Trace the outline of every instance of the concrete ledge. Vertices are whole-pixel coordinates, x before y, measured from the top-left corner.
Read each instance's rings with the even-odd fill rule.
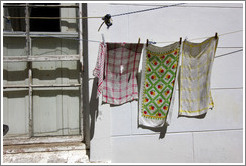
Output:
[[[75,150],[71,151],[64,151],[48,152],[44,152],[28,153],[8,154],[4,154],[3,157],[3,164],[8,163],[88,163],[89,161],[89,159],[87,155],[86,154],[86,150]]]
[[[37,144],[21,145],[17,145],[3,146],[3,154],[8,154],[25,153],[42,152],[47,152],[62,151],[79,150],[86,150],[85,144],[78,142],[70,143],[57,143],[41,144]]]
[[[87,154],[89,154],[89,150],[86,150],[86,147],[84,143],[82,143],[82,136],[62,136],[57,137],[48,137],[18,138],[4,138],[3,155],[3,163],[89,163],[89,158]]]

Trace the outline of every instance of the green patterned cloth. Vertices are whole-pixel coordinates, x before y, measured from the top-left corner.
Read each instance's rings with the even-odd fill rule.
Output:
[[[160,127],[164,125],[167,118],[167,115],[171,113],[172,109],[173,99],[174,101],[173,93],[175,88],[174,87],[176,80],[177,71],[179,59],[180,50],[180,46],[179,41],[170,45],[163,47],[159,47],[150,45],[144,49],[143,61],[142,68],[143,68],[141,78],[141,85],[139,105],[139,125],[151,127]],[[168,121],[170,120],[168,117]]]

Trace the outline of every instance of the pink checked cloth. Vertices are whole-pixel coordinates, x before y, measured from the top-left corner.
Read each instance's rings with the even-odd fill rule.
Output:
[[[99,48],[97,61],[96,66],[93,72],[93,75],[97,77],[98,79],[98,83],[97,98],[101,95],[103,89],[103,85],[104,69],[105,54],[106,52],[106,44],[100,43]]]
[[[120,43],[107,43],[107,49],[105,57],[105,78],[103,82],[103,102],[111,104],[118,105],[131,101],[138,98],[138,91],[137,78],[136,76],[138,71],[139,63],[143,46],[143,44]]]

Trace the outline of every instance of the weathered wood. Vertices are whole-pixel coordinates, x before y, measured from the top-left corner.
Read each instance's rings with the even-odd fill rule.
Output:
[[[78,33],[70,32],[65,32],[67,33],[61,32],[30,32],[29,35],[31,37],[53,37],[70,38],[78,38]],[[26,32],[14,32],[16,31],[10,32],[5,32],[7,31],[3,32],[3,37],[26,37]]]
[[[54,136],[50,137],[38,137],[26,138],[20,137],[6,138],[8,137],[3,138],[3,145],[23,145],[27,144],[50,143],[62,143],[77,142],[81,142],[82,138],[82,136]]]
[[[84,141],[84,128],[83,111],[83,44],[82,27],[82,21],[80,18],[78,26],[79,32],[78,30],[79,35],[79,39],[80,39],[79,43],[79,47],[80,63],[80,85],[81,83],[80,90],[80,102],[79,119],[79,123],[80,133]],[[80,4],[78,4],[79,8],[77,11],[79,17],[80,16],[81,18],[82,14],[82,5]]]
[[[89,69],[88,50],[88,21],[87,19],[83,19],[82,21],[82,25],[83,49],[83,94],[89,94]],[[89,118],[90,112],[89,95],[84,95],[83,98],[83,118],[84,122],[83,127],[84,125],[84,131],[83,129],[85,142],[87,148],[90,148],[90,116]],[[87,3],[82,3],[82,17],[87,17]]]
[[[27,63],[28,75],[28,83],[29,87],[28,100],[28,125],[29,137],[32,137],[33,135],[33,108],[32,91],[32,86],[31,88],[32,80],[32,66],[31,62],[29,62]],[[26,3],[25,11],[25,15],[26,31],[26,55],[28,59],[31,55],[31,51],[30,34],[30,21],[28,17],[29,17],[29,5],[30,4]]]
[[[26,56],[3,56],[3,62],[27,62],[28,61],[28,57]]]
[[[3,85],[4,90],[6,88],[29,88],[29,85]]]
[[[30,84],[32,85],[5,85],[3,86],[4,90],[6,88],[28,88],[30,86],[35,88],[36,87],[40,88],[45,87],[51,87],[49,88],[56,87],[78,87],[82,85],[80,84],[54,84],[40,85],[34,85]]]
[[[53,126],[56,127],[56,123],[61,125],[57,127],[61,135],[72,134],[70,135],[79,134],[78,116],[79,104],[79,88],[82,84],[77,84],[78,70],[78,64],[80,59],[80,55],[74,55],[78,53],[78,42],[79,44],[78,32],[29,32],[7,32],[3,34],[11,35],[9,37],[5,36],[4,40],[9,41],[4,43],[5,55],[3,56],[4,62],[29,62],[31,63],[5,63],[4,66],[6,66],[5,71],[6,76],[4,90],[9,91],[16,91],[25,94],[20,97],[25,102],[13,104],[17,106],[10,108],[13,110],[17,110],[11,108],[17,108],[21,105],[25,111],[21,120],[14,116],[15,120],[23,122],[21,126],[26,134],[33,132],[35,136],[45,136],[49,131],[56,132],[56,130],[50,130]],[[53,113],[50,119],[46,121],[46,115],[42,117],[43,124],[39,126],[37,124],[42,124],[38,122],[32,130],[30,125],[40,117],[36,112],[33,113],[32,113],[34,106],[34,111],[39,110],[43,110],[38,112],[44,112],[45,109],[51,112],[55,112],[53,108],[57,106],[57,114]],[[40,93],[45,94],[52,94],[52,98],[58,98],[48,104],[46,104],[46,100],[50,101],[49,95],[42,98],[39,95]],[[37,85],[32,85],[32,74],[35,74],[35,80]],[[33,41],[33,47],[31,52],[32,43],[31,42],[31,37],[41,39]],[[13,136],[19,136],[23,134],[16,134],[14,130],[12,130]],[[24,76],[20,78],[15,76],[20,74]],[[53,96],[53,95],[61,92],[61,95]],[[33,63],[33,67],[31,62],[42,62],[44,63]],[[31,73],[34,68],[37,73]],[[11,80],[16,80],[21,83],[16,83]],[[34,115],[34,121],[29,120]],[[51,37],[57,37],[62,39],[54,39]],[[58,62],[60,61],[74,61],[72,62]],[[5,100],[9,101],[9,96],[7,96]],[[69,114],[69,118],[66,118],[65,114]],[[34,101],[32,98],[32,93],[34,93]],[[51,105],[47,108],[43,105]],[[69,40],[64,39],[61,37],[69,38]],[[13,93],[4,92],[8,95]],[[75,41],[70,39],[76,37]],[[49,78],[46,80],[46,73]],[[46,123],[48,127],[43,127]],[[24,54],[26,56],[17,56]],[[13,103],[16,101],[10,99]],[[40,129],[46,128],[39,132]],[[66,127],[62,127],[64,123]],[[41,134],[44,130],[45,134]],[[12,41],[16,41],[13,44]],[[54,54],[52,55],[46,55],[48,54]],[[66,55],[68,54],[74,54],[72,55]],[[20,65],[23,68],[19,68]],[[20,84],[18,85],[12,85],[14,84]],[[25,47],[26,50],[22,49]]]
[[[33,135],[33,96],[32,89],[33,91],[31,84],[32,86],[32,71],[31,66],[32,66],[31,62],[28,62],[29,66],[28,64],[29,68],[28,66],[29,70],[28,74],[29,80],[28,78],[29,82],[28,80],[29,86],[29,108],[28,106],[29,110],[29,137],[32,137]]]
[[[42,5],[38,4],[40,5],[33,4],[28,6],[31,7],[39,7],[54,8],[78,8],[78,6],[76,5]],[[3,7],[25,7],[25,5],[23,4],[13,4],[15,5],[11,4],[4,4]]]
[[[76,61],[80,59],[79,56],[80,55],[48,55],[46,56],[35,56],[29,57],[28,61],[47,61],[45,62],[50,61],[72,61],[76,60]]]
[[[80,60],[80,55],[44,55],[40,56],[28,56],[30,57],[24,56],[4,56],[3,58],[3,62],[40,62],[57,61],[76,61]]]

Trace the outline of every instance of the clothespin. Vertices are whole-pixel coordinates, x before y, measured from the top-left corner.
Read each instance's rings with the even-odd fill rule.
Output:
[[[100,34],[102,35],[102,40],[104,45],[105,45],[105,41],[104,34]]]
[[[140,43],[140,37],[138,40],[138,46]]]
[[[179,45],[180,44],[181,46],[182,41],[182,37],[180,37]]]
[[[219,38],[218,37],[217,31],[215,34],[215,39]]]
[[[148,38],[146,42],[146,47],[148,47],[148,42],[149,44]]]
[[[112,25],[112,21],[111,16],[110,14],[107,14],[101,19],[105,21],[100,25],[100,26],[98,30],[99,32],[101,28],[104,23],[107,25],[107,29],[108,28]]]
[[[112,24],[111,20],[112,22],[111,15],[109,14],[107,14],[102,18],[107,26],[108,29]]]

